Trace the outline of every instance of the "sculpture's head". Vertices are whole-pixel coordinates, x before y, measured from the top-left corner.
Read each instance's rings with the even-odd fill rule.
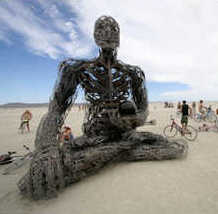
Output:
[[[103,49],[107,48],[116,49],[118,46],[119,48],[120,38],[120,30],[119,25],[113,17],[109,16],[101,16],[101,17],[97,19],[95,23],[94,36],[96,44]]]

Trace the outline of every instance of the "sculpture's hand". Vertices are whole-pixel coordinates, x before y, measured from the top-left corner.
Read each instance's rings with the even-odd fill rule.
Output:
[[[19,181],[18,186],[21,192],[28,195],[33,198],[36,199],[48,198],[55,197],[57,194],[57,190],[63,187],[64,187],[63,168],[61,157],[59,151],[57,147],[52,146],[45,149],[36,151],[34,155],[33,159],[31,162],[30,168],[26,175]]]
[[[132,127],[135,128],[139,126],[145,125],[144,124],[145,120],[143,116],[143,115],[135,113],[137,114],[133,115],[123,116],[121,118],[122,121],[127,123],[131,124]]]
[[[145,121],[144,115],[139,113],[128,115],[122,116],[118,113],[120,112],[110,112],[110,121],[116,126],[123,129],[130,130],[134,129],[139,126],[143,125]]]

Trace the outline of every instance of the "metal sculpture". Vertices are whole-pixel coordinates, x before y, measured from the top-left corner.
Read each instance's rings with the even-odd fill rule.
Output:
[[[115,19],[109,16],[102,16],[96,21],[95,26],[94,36],[96,43],[99,47],[99,56],[91,60],[81,60],[69,59],[61,63],[59,69],[59,78],[54,89],[54,93],[49,105],[48,112],[41,120],[36,133],[34,156],[29,169],[25,176],[19,181],[18,186],[22,193],[34,199],[50,198],[56,196],[59,189],[78,181],[84,177],[94,173],[106,165],[111,162],[118,161],[153,160],[160,160],[178,158],[184,156],[187,151],[187,142],[179,140],[170,142],[165,138],[159,135],[148,132],[137,132],[136,128],[144,124],[148,115],[148,108],[147,91],[145,85],[145,77],[143,72],[139,67],[125,64],[117,59],[117,51],[120,41],[120,29],[118,24]],[[64,123],[66,113],[75,101],[77,88],[80,86],[84,91],[86,100],[90,103],[83,126],[84,135],[73,140],[70,144],[66,144],[60,149],[57,137],[58,131]]]

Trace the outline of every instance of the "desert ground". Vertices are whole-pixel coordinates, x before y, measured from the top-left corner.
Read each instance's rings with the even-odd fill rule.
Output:
[[[188,142],[189,146],[189,151],[186,158],[174,160],[124,163],[120,163],[109,166],[98,173],[70,186],[59,193],[58,197],[50,200],[33,201],[21,196],[16,184],[25,172],[28,166],[28,164],[8,175],[1,175],[6,166],[0,166],[0,214],[73,214],[131,214],[135,213],[140,214],[204,214],[218,214],[218,133],[210,132],[200,132],[197,139],[193,142]],[[48,110],[45,107],[28,109],[33,113],[33,118],[31,122],[31,132],[22,134],[18,133],[18,128],[20,121],[20,115],[26,110],[22,108],[8,108],[0,109],[0,134],[1,140],[0,149],[0,155],[9,151],[17,151],[20,155],[26,152],[22,145],[24,144],[34,150],[34,140],[37,127],[41,117]],[[176,108],[165,108],[163,103],[153,103],[149,104],[149,116],[148,120],[156,119],[157,125],[146,125],[138,129],[141,130],[162,134],[164,126],[170,123],[170,114],[175,115]],[[68,116],[65,124],[71,126],[75,137],[82,135],[81,127],[84,115],[84,111],[79,111],[76,107],[71,110]],[[190,124],[197,128],[200,125],[190,119]],[[214,102],[211,106],[215,109],[218,108],[218,102]],[[180,118],[176,117],[179,123]]]

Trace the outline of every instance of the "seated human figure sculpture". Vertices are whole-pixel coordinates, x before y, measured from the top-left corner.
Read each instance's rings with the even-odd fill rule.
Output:
[[[185,156],[188,148],[187,143],[183,140],[170,141],[162,136],[148,132],[137,132],[136,128],[144,124],[148,115],[148,103],[147,92],[145,84],[145,76],[143,72],[139,67],[125,64],[117,59],[117,51],[120,41],[120,29],[118,24],[115,19],[109,16],[103,16],[96,20],[94,34],[95,41],[99,48],[99,57],[89,60],[85,60],[69,59],[62,62],[59,68],[59,78],[54,89],[54,92],[49,104],[48,112],[41,120],[36,134],[35,143],[35,155],[25,176],[19,181],[18,186],[20,190],[23,194],[35,199],[49,198],[57,195],[58,190],[80,180],[86,176],[92,174],[111,162],[118,161],[153,160],[160,160],[178,158]],[[84,90],[86,100],[89,103],[86,117],[83,126],[83,135],[74,139],[72,144],[66,144],[60,150],[57,135],[64,122],[66,112],[73,104],[78,86]]]

